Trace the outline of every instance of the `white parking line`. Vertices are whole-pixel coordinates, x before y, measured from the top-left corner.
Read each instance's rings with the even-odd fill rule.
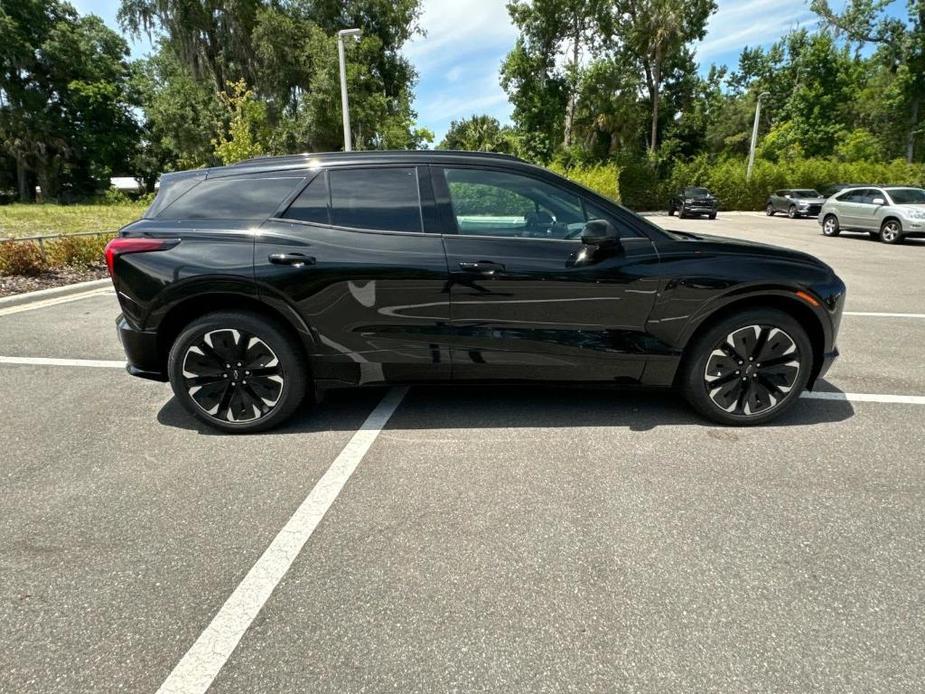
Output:
[[[74,294],[16,305],[5,308],[0,308],[0,316],[4,316],[48,307],[92,297],[106,295],[115,295],[113,288],[105,288]]]
[[[392,388],[368,417],[282,529],[158,690],[159,694],[192,694],[206,691],[297,556],[404,397],[408,388]]]
[[[843,315],[850,316],[883,317],[890,318],[906,318],[925,319],[925,313],[901,313],[879,312],[860,312],[846,311]]]
[[[907,395],[873,394],[814,391],[804,391],[800,397],[811,399],[830,400],[856,402],[873,402],[880,403],[925,405],[925,396]]]
[[[116,361],[81,359],[45,358],[37,357],[20,357],[0,356],[0,364],[40,365],[53,366],[69,366],[103,368],[117,368],[124,369],[126,365],[126,361]]]

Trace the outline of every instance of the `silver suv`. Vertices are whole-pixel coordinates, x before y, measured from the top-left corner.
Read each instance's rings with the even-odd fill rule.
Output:
[[[905,237],[925,236],[925,190],[920,188],[891,186],[849,188],[838,193],[827,200],[819,213],[818,220],[822,227],[823,234],[827,236],[838,236],[842,231],[867,232],[873,237],[890,244],[901,243]]]

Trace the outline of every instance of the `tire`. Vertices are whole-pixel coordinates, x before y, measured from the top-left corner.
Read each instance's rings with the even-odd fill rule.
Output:
[[[674,216],[675,212],[675,208],[673,206],[669,206],[668,213],[669,216]]]
[[[823,219],[822,230],[823,235],[830,237],[837,237],[840,233],[840,226],[837,218],[835,215],[829,214]]]
[[[688,216],[686,211],[684,207],[682,206],[679,210],[678,215],[679,219],[684,219]]]
[[[770,217],[770,216],[774,216],[775,212],[775,210],[772,203],[768,203],[766,207],[766,215]]]
[[[713,212],[709,214],[709,219],[714,220],[715,220],[717,216],[717,212]]]
[[[889,219],[884,221],[880,228],[879,237],[882,242],[893,245],[902,243],[903,239],[901,223],[897,220],[893,219]]]
[[[788,208],[787,214],[790,219],[795,219],[801,216],[800,215],[797,210],[796,206],[792,205]]]
[[[721,319],[700,332],[687,347],[679,376],[679,386],[684,397],[697,412],[715,422],[726,425],[746,426],[764,424],[781,415],[793,406],[809,380],[813,359],[812,345],[805,330],[796,319],[781,310],[760,308],[747,310]]]
[[[250,312],[223,311],[205,315],[189,324],[178,336],[171,348],[168,359],[168,376],[176,398],[189,413],[214,428],[231,433],[251,433],[268,429],[280,424],[290,417],[303,400],[308,379],[307,368],[301,349],[293,337],[275,322]],[[204,384],[193,383],[195,378],[204,379]]]

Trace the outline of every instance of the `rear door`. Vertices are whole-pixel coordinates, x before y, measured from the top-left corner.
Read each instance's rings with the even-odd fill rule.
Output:
[[[610,216],[577,193],[545,179],[505,168],[449,166],[433,167],[435,191],[448,262],[451,305],[451,350],[454,379],[491,379],[637,382],[645,366],[645,323],[655,299],[657,286],[657,257],[651,241],[629,227],[623,227],[622,251],[599,253],[579,240],[586,219]]]
[[[424,231],[432,224],[433,200],[427,168],[402,166],[333,167],[316,173],[308,184],[260,228],[255,246],[255,276],[262,299],[296,312],[308,327],[313,344],[312,367],[322,385],[363,384],[391,381],[438,380],[450,377],[450,363],[445,339],[449,315],[446,262],[441,235]]]

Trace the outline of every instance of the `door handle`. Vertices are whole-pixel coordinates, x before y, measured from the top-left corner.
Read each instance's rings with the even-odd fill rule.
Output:
[[[505,271],[505,265],[491,261],[483,261],[472,262],[460,262],[458,267],[465,272],[476,273],[489,276],[499,272]]]
[[[289,265],[298,268],[315,264],[316,258],[299,253],[274,253],[269,256],[269,262],[273,264],[282,265]]]

